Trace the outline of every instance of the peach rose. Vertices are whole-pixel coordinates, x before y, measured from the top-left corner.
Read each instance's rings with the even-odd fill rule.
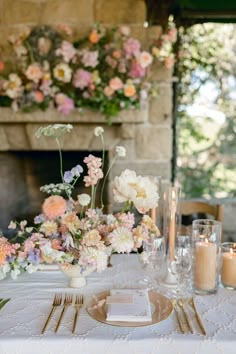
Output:
[[[124,95],[127,97],[133,97],[136,93],[136,89],[134,85],[132,84],[126,84],[124,87]]]
[[[63,197],[59,196],[51,196],[47,198],[46,198],[42,206],[43,213],[45,214],[48,219],[54,219],[62,215],[66,212],[67,208],[67,204],[65,199]]]
[[[32,82],[38,83],[41,78],[42,78],[43,74],[42,70],[39,64],[37,63],[36,63],[29,65],[29,67],[27,69],[25,74],[28,79],[34,81]]]
[[[123,82],[118,77],[114,77],[116,78],[111,79],[109,83],[110,88],[115,91],[116,91],[122,88],[123,86]]]
[[[38,103],[42,103],[44,99],[44,96],[42,92],[38,91],[37,90],[34,94],[34,100]]]
[[[110,86],[106,86],[104,90],[104,94],[108,97],[112,96],[114,92],[114,91]]]
[[[140,54],[139,61],[139,62],[142,68],[146,68],[152,63],[153,59],[152,54],[151,56],[148,52],[144,51]]]
[[[0,61],[0,71],[4,70],[4,62],[2,61]]]
[[[88,246],[96,246],[99,242],[101,239],[101,237],[99,233],[95,228],[94,230],[92,230],[86,233],[83,238],[83,243],[84,243]]]
[[[90,33],[89,37],[89,41],[93,44],[99,43],[98,42],[100,38],[100,37],[97,32],[98,31],[94,30]]]
[[[121,56],[121,52],[118,50],[114,50],[112,54],[113,57],[117,59],[119,59]]]

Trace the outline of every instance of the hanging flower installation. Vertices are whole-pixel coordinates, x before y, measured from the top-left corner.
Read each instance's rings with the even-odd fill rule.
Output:
[[[123,109],[140,108],[143,101],[147,99],[152,89],[152,85],[149,75],[150,68],[154,60],[158,60],[169,68],[173,65],[174,61],[172,50],[173,44],[176,39],[176,31],[173,26],[154,43],[150,51],[142,49],[140,41],[131,37],[129,28],[125,25],[115,29],[108,29],[97,24],[86,37],[75,42],[69,41],[71,30],[66,26],[59,27],[61,32],[53,30],[50,26],[36,27],[31,30],[28,29],[17,37],[11,35],[10,40],[17,58],[17,68],[15,72],[5,73],[4,69],[4,63],[0,60],[0,73],[4,72],[0,78],[0,106],[11,106],[15,111],[19,110],[28,111],[39,108],[45,110],[50,107],[55,107],[60,112],[66,115],[76,108],[81,111],[85,107],[102,112],[109,121]]]

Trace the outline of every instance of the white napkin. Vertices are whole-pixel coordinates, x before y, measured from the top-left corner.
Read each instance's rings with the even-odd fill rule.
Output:
[[[107,314],[106,321],[114,321],[137,322],[150,322],[152,319],[151,313],[151,309],[147,289],[114,289],[110,291],[110,295],[133,295],[133,304],[109,304],[107,307]]]

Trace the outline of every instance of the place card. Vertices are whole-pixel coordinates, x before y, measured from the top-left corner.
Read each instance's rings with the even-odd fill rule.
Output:
[[[152,322],[151,308],[149,300],[148,291],[147,289],[114,289],[110,291],[111,296],[130,295],[133,297],[133,302],[130,304],[117,303],[109,304],[107,307],[107,314],[106,321],[114,321],[137,322]]]
[[[106,299],[106,303],[107,305],[112,304],[132,304],[133,302],[133,295],[131,294],[124,295],[122,294],[117,294],[119,295],[115,295],[107,296]]]

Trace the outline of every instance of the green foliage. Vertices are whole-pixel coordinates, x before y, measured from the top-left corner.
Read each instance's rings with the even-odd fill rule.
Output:
[[[236,197],[236,181],[235,177],[236,169],[236,105],[235,101],[236,91],[236,81],[235,77],[236,67],[236,58],[235,54],[236,48],[235,38],[236,34],[236,25],[205,24],[203,25],[196,25],[186,30],[181,29],[180,34],[181,39],[177,72],[179,79],[178,106],[178,120],[177,131],[179,152],[177,177],[183,185],[183,192],[186,197]],[[205,114],[200,111],[190,115],[189,107],[195,104],[211,108],[213,113],[222,112],[226,118],[217,121],[216,117],[209,116],[206,109]],[[206,86],[211,88],[203,91]]]

